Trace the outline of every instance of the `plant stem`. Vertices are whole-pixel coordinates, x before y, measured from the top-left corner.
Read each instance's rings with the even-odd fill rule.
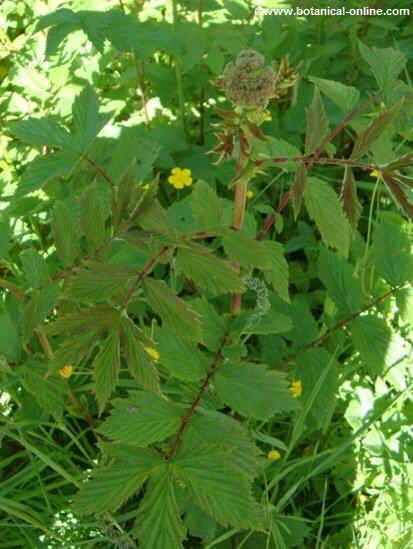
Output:
[[[180,116],[182,127],[187,140],[189,140],[189,136],[186,119],[185,110],[184,96],[183,91],[183,82],[181,64],[179,59],[176,56],[174,59],[177,88]],[[177,30],[177,0],[172,0],[172,20],[175,31]]]
[[[246,200],[247,186],[247,181],[242,180],[237,183],[235,187],[234,206],[233,214],[232,227],[236,230],[240,230],[243,226],[245,215]],[[241,294],[233,294],[231,302],[231,312],[235,315],[239,315],[241,310],[241,305],[242,299]],[[240,265],[234,262],[234,266],[239,272],[240,268]]]

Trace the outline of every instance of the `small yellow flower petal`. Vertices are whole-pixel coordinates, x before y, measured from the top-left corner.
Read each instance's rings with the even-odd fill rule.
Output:
[[[189,169],[183,169],[181,172],[183,176],[191,176],[191,170]]]
[[[378,177],[380,176],[380,172],[376,170],[373,170],[370,174],[370,176],[374,177]]]
[[[151,357],[155,362],[159,361],[160,356],[159,352],[155,349],[153,348],[145,347],[145,350]]]
[[[297,381],[293,381],[291,386],[290,389],[290,390],[293,395],[293,397],[297,398],[301,396],[302,394],[302,381],[300,380],[295,380]]]
[[[270,450],[267,455],[267,459],[271,461],[276,461],[280,459],[281,457],[281,455],[279,451],[277,450]]]
[[[178,175],[181,171],[181,169],[177,167],[176,167],[172,169],[171,172],[174,175]]]
[[[251,191],[247,191],[247,198],[250,199],[254,196],[254,192],[250,190]]]
[[[58,371],[59,375],[63,378],[67,379],[68,378],[72,375],[73,371],[73,369],[72,365],[68,364],[59,369]]]

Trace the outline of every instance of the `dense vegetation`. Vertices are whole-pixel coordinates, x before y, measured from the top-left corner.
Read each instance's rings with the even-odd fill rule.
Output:
[[[170,549],[405,548],[413,544],[412,435],[413,256],[412,252],[413,184],[413,29],[410,16],[330,17],[254,16],[254,4],[246,0],[122,0],[116,1],[2,0],[0,18],[1,161],[0,202],[0,548],[65,547]],[[409,8],[410,2],[386,0],[386,7]],[[345,4],[355,9],[364,3],[351,0]]]

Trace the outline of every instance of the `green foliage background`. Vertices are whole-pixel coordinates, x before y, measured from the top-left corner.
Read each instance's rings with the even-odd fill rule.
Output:
[[[253,17],[254,4],[244,0],[130,1],[3,0],[0,15],[1,164],[0,187],[0,547],[105,547],[254,549],[373,547],[403,548],[412,543],[412,398],[413,262],[412,247],[413,33],[410,16]],[[261,169],[249,175],[247,208],[242,231],[231,230],[236,154],[219,163],[211,152],[223,127],[219,109],[232,109],[216,83],[225,65],[246,47],[256,49],[283,74],[265,122],[259,127],[268,139],[253,141]],[[193,185],[179,191],[167,182],[172,168],[191,169]],[[242,294],[241,314],[230,314],[231,294]],[[302,395],[293,397],[292,382],[302,382]],[[385,8],[410,7],[409,3],[388,1]],[[65,380],[58,372],[70,364],[73,374]],[[330,131],[342,122],[338,132],[324,142]],[[360,7],[363,3],[353,0],[346,7]],[[322,144],[327,153],[316,155]]]

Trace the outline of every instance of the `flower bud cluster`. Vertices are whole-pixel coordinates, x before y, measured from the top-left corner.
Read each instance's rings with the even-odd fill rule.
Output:
[[[222,84],[227,97],[236,105],[243,108],[264,110],[268,105],[270,98],[274,96],[274,90],[276,79],[276,74],[270,66],[264,66],[264,56],[251,49],[240,51],[235,61],[227,64],[222,75]]]

